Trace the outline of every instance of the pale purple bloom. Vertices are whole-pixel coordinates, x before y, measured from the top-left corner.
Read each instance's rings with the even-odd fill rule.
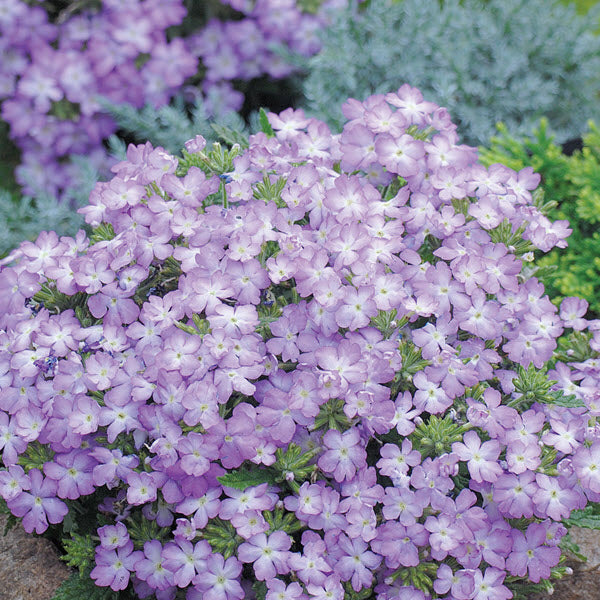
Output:
[[[96,565],[89,576],[96,581],[96,585],[106,587],[110,586],[113,591],[123,590],[128,586],[131,573],[135,570],[135,566],[142,556],[141,551],[133,551],[133,542],[129,542],[125,545],[113,550],[108,550],[99,546],[96,549],[95,561]]]
[[[351,479],[359,468],[365,463],[366,457],[366,451],[359,445],[360,439],[360,434],[355,428],[342,434],[336,430],[329,430],[325,435],[323,439],[324,446],[328,449],[320,456],[318,463],[320,468],[326,472],[332,473],[336,481],[340,482],[346,479]]]
[[[247,541],[241,544],[238,549],[238,556],[241,561],[247,563],[252,563],[256,577],[260,580],[268,580],[273,578],[277,574],[286,574],[288,567],[288,562],[289,550],[291,546],[291,540],[287,534],[282,531],[275,531],[268,536],[263,533],[259,533],[253,536]]]
[[[297,582],[293,582],[286,586],[284,582],[277,578],[273,578],[267,582],[268,591],[264,600],[298,600],[305,597],[301,585]]]
[[[212,554],[207,558],[205,570],[194,578],[193,583],[195,588],[202,592],[202,596],[203,600],[231,600],[235,599],[242,600],[244,597],[244,592],[237,579],[242,569],[242,565],[235,557],[231,557],[226,560],[219,554]]]
[[[546,526],[542,523],[530,523],[525,534],[517,530],[512,530],[513,544],[513,549],[506,562],[507,568],[511,574],[522,576],[528,575],[529,579],[534,582],[539,582],[542,578],[546,579],[550,577],[550,568],[557,565],[561,553],[559,547],[546,545]]]
[[[493,567],[487,567],[483,575],[480,569],[475,570],[474,577],[474,582],[475,594],[472,600],[507,600],[513,597],[512,593],[506,586],[502,585],[505,578],[506,574],[502,571]]]
[[[463,442],[455,442],[452,446],[452,451],[458,455],[460,459],[466,462],[471,476],[476,481],[484,481],[495,482],[502,473],[502,467],[496,462],[501,450],[499,442],[495,440],[486,441],[482,444],[476,432],[470,431],[463,436]]]
[[[17,495],[6,502],[8,506],[14,515],[22,518],[23,528],[29,533],[34,531],[39,534],[43,533],[48,527],[49,523],[55,524],[62,522],[68,511],[67,505],[56,497],[58,483],[49,477],[44,478],[41,472],[37,469],[31,469],[28,474],[30,486],[26,487]]]
[[[144,543],[144,557],[136,562],[135,567],[136,576],[143,581],[147,582],[151,588],[159,590],[164,590],[173,585],[173,578],[172,573],[163,566],[162,545],[158,540],[151,540]]]
[[[354,538],[350,539],[345,535],[341,534],[338,543],[343,555],[336,564],[336,569],[343,581],[351,580],[352,588],[357,592],[366,587],[370,587],[372,580],[372,572],[381,562],[381,557],[368,550],[368,545],[362,540]]]
[[[130,540],[128,531],[125,524],[119,522],[114,525],[105,525],[97,530],[102,548],[109,550],[113,550],[125,546]]]
[[[185,587],[189,585],[198,573],[204,573],[207,566],[207,560],[211,555],[212,550],[210,546],[205,540],[201,540],[195,544],[185,539],[179,539],[165,545],[162,550],[163,566],[173,574],[173,582],[179,587]]]
[[[154,478],[149,473],[141,472],[143,473],[131,472],[127,478],[128,489],[127,490],[127,500],[129,504],[136,505],[143,504],[156,500],[157,492],[157,485]]]

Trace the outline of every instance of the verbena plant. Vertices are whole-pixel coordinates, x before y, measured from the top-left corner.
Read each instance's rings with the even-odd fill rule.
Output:
[[[419,91],[404,84],[397,92],[345,104],[349,120],[340,136],[296,110],[260,116],[262,132],[228,149],[193,138],[178,158],[148,144],[130,147],[110,182],[98,184],[81,212],[94,233],[61,238],[51,230],[20,246],[0,265],[0,449],[0,495],[28,532],[62,526],[67,562],[82,572],[59,591],[59,598],[80,595],[90,578],[110,595],[196,600],[341,598],[391,600],[527,598],[567,571],[561,564],[566,518],[595,520],[580,510],[600,497],[600,440],[597,432],[600,322],[585,320],[582,300],[565,299],[559,311],[523,265],[532,251],[564,246],[569,224],[544,217],[531,196],[540,180],[531,170],[478,164],[475,149],[460,144],[446,111],[423,99]]]
[[[586,299],[595,313],[600,315],[600,235],[597,230],[600,219],[600,131],[593,121],[589,123],[589,130],[583,137],[583,148],[568,156],[563,153],[549,129],[548,122],[544,118],[531,135],[526,137],[514,136],[503,123],[499,125],[498,135],[492,138],[488,148],[481,148],[481,161],[488,166],[498,161],[515,169],[521,169],[529,165],[541,175],[541,186],[545,199],[553,208],[551,213],[554,218],[569,220],[573,232],[569,238],[569,245],[567,249],[553,251],[536,262],[542,268],[554,267],[544,278],[551,295],[557,299],[567,296],[579,296]]]
[[[339,128],[344,120],[337,100],[348,96],[361,100],[372,94],[398,87],[403,81],[412,81],[425,95],[448,109],[456,121],[463,139],[471,144],[484,144],[493,133],[496,121],[503,121],[514,134],[527,134],[544,114],[561,141],[580,136],[586,121],[599,116],[600,62],[600,39],[593,34],[598,22],[598,9],[586,16],[578,15],[572,5],[565,6],[554,0],[473,0],[434,2],[415,0],[371,0],[346,11],[340,11],[332,25],[322,32],[323,48],[312,58],[297,60],[307,70],[303,89],[306,105],[313,115]]]

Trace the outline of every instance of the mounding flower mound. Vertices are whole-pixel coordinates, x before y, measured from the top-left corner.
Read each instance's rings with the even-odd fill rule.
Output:
[[[298,110],[261,116],[263,130],[241,146],[205,148],[203,138],[191,139],[179,159],[147,144],[131,148],[110,182],[98,184],[82,213],[94,232],[68,238],[44,231],[35,242],[24,242],[0,266],[0,449],[0,494],[27,531],[41,532],[61,522],[67,561],[100,586],[144,598],[201,600],[265,599],[502,600],[552,586],[548,580],[567,571],[560,563],[567,519],[576,520],[588,502],[600,500],[600,438],[597,429],[600,322],[585,320],[585,302],[569,298],[557,310],[527,266],[534,251],[566,246],[568,223],[550,221],[537,207],[539,178],[529,167],[517,172],[498,164],[483,168],[474,148],[459,144],[447,111],[423,99],[419,91],[404,84],[397,92],[344,104],[348,122],[339,136]]]

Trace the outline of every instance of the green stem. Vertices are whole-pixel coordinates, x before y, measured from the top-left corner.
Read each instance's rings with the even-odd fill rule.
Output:
[[[224,209],[228,209],[228,202],[226,189],[225,184],[226,183],[222,180],[220,183],[221,192],[222,196],[222,204]]]

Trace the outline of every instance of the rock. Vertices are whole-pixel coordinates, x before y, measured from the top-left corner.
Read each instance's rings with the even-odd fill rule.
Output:
[[[579,546],[581,554],[587,557],[587,562],[580,564],[582,571],[596,571],[600,566],[600,532],[596,530],[574,527],[569,530],[571,540]]]
[[[600,572],[597,570],[585,570],[581,568],[582,563],[574,564],[570,563],[574,574],[554,583],[554,592],[551,596],[547,595],[537,596],[534,600],[600,600]]]
[[[579,546],[581,554],[587,557],[587,562],[583,562],[573,559],[569,559],[566,564],[573,569],[573,574],[554,583],[554,592],[551,596],[547,595],[539,596],[531,600],[600,600],[600,532],[593,530],[574,527],[569,530],[571,540]]]
[[[19,524],[14,527],[3,537],[2,535],[6,521],[6,515],[0,515],[0,600],[51,600],[56,590],[69,575],[70,571],[66,565],[60,561],[57,550],[49,540],[32,535],[26,533]]]

